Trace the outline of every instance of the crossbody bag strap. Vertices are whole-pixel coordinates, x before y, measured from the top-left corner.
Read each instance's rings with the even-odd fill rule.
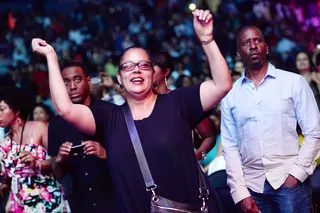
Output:
[[[125,102],[123,109],[123,111],[126,123],[129,133],[133,147],[138,161],[140,169],[142,173],[145,184],[147,191],[153,190],[157,187],[153,179],[144,153],[138,133],[136,128],[134,122],[131,111],[128,104],[126,103]]]
[[[199,163],[197,163],[198,165],[197,164],[198,169],[199,185],[199,193],[200,193],[199,197],[203,202],[204,205],[205,201],[209,199],[209,190],[208,190],[204,175],[204,174],[201,168],[200,167]]]

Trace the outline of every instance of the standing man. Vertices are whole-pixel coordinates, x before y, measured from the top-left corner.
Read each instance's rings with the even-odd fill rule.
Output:
[[[239,203],[243,212],[254,213],[260,212],[265,213],[275,212],[288,213],[312,213],[312,207],[311,190],[308,176],[312,174],[316,166],[315,161],[319,156],[320,144],[320,121],[318,108],[313,94],[309,86],[302,76],[278,69],[267,62],[268,47],[260,30],[255,27],[250,26],[242,28],[237,37],[237,53],[247,68],[241,78],[235,82],[232,89],[222,102],[222,121],[221,128],[223,148],[223,153],[227,164],[228,182],[234,202]],[[300,126],[305,137],[303,145],[299,149],[299,138],[296,131],[297,121]]]
[[[115,207],[114,189],[111,177],[108,169],[106,157],[106,151],[102,142],[104,138],[93,138],[83,134],[59,116],[55,116],[49,124],[49,145],[48,150],[50,156],[55,156],[53,162],[53,171],[58,178],[63,178],[69,171],[72,181],[72,193],[69,199],[73,213],[81,213],[86,212],[95,213],[106,212],[111,213],[116,212]],[[100,105],[104,107],[114,107],[114,105],[100,100],[95,99],[90,96],[90,90],[91,80],[87,73],[85,68],[81,63],[71,62],[64,67],[62,74],[68,92],[72,102],[77,104],[81,104],[89,106]],[[76,149],[71,149],[72,146],[83,144],[83,147]],[[75,154],[73,150],[77,150]]]

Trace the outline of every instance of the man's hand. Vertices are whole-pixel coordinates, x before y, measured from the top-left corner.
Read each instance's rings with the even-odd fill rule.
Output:
[[[293,176],[291,175],[289,175],[286,179],[283,185],[283,186],[291,188],[295,186],[299,183],[299,180]]]
[[[88,155],[94,155],[99,158],[105,160],[106,158],[106,150],[102,147],[100,143],[93,141],[86,141],[81,143],[84,145],[84,153]]]
[[[64,143],[60,146],[58,155],[55,160],[55,164],[56,163],[60,164],[66,162],[70,157],[70,153],[72,145],[72,143],[70,142],[66,142]]]
[[[241,209],[243,213],[258,213],[260,212],[257,205],[256,204],[255,200],[251,197],[248,197],[240,201],[240,203]]]

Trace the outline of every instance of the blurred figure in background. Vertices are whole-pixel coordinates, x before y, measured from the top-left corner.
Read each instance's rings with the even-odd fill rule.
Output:
[[[54,114],[50,108],[46,105],[41,103],[35,105],[32,111],[32,120],[37,121],[42,121],[46,123],[49,123],[49,121],[54,115]]]
[[[320,107],[320,73],[316,71],[313,65],[312,64],[311,58],[309,56],[306,52],[300,52],[296,55],[296,59],[295,61],[297,72],[303,76],[306,80],[310,86],[312,90],[316,100],[319,109]]]
[[[233,68],[235,72],[242,74],[244,70],[244,66],[242,61],[236,61]]]
[[[237,81],[241,76],[241,73],[240,73],[236,71],[232,71],[231,74],[233,83]]]

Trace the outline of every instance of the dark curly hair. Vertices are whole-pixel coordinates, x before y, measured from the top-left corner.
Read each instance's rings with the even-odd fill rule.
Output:
[[[31,103],[28,95],[21,89],[16,87],[6,86],[0,86],[0,102],[4,101],[13,111],[14,112],[20,112],[20,116],[23,120],[27,120],[28,118],[29,113],[31,110]]]

